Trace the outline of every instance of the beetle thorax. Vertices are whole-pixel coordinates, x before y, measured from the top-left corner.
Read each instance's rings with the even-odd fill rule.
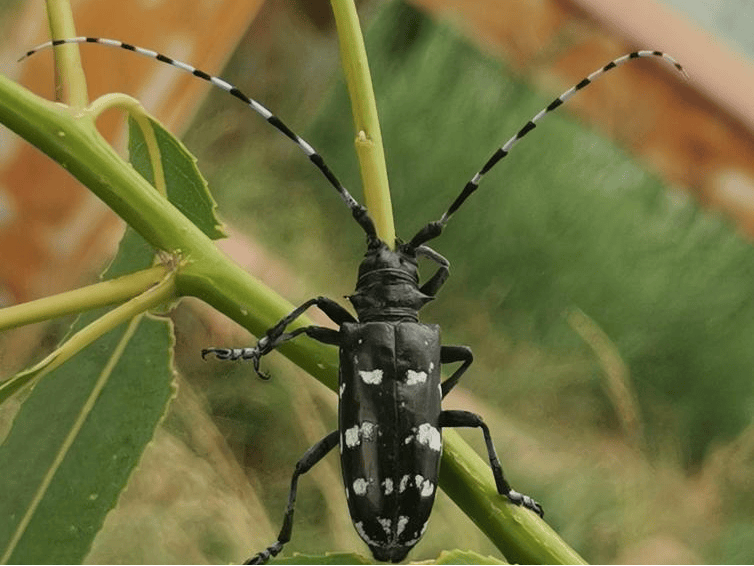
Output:
[[[359,268],[359,274],[355,293],[348,297],[356,310],[360,322],[379,321],[418,321],[418,310],[433,298],[420,292],[417,260],[415,250],[404,244],[398,245],[396,250],[392,250],[381,240],[370,245]]]

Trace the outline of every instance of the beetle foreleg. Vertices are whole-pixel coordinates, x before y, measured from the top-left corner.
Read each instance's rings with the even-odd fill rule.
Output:
[[[282,528],[275,543],[248,560],[245,564],[264,564],[272,557],[276,556],[282,549],[283,545],[289,541],[291,536],[295,503],[297,492],[298,477],[307,472],[330,452],[339,443],[339,432],[335,430],[311,447],[297,463],[292,477],[289,497]]]
[[[498,493],[507,496],[512,503],[528,508],[542,517],[544,514],[541,505],[528,496],[512,490],[505,477],[492,440],[489,428],[480,416],[474,413],[458,410],[447,410],[440,413],[439,424],[440,428],[455,427],[468,427],[481,428],[484,436],[490,462]]]
[[[457,384],[461,377],[473,361],[473,354],[470,348],[463,346],[441,346],[440,359],[442,364],[458,362],[464,362],[448,379],[441,384],[443,398],[447,395],[452,388]]]

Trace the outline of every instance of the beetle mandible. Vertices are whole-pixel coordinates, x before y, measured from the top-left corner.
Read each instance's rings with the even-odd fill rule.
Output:
[[[356,311],[356,317],[335,301],[321,296],[303,303],[266,332],[254,348],[209,348],[202,351],[203,358],[212,353],[222,360],[251,360],[256,373],[265,380],[269,377],[260,370],[260,359],[283,343],[303,334],[318,341],[340,348],[338,427],[310,448],[297,463],[292,478],[283,525],[276,541],[246,563],[264,563],[278,554],[291,537],[298,480],[336,446],[340,447],[342,473],[350,512],[355,529],[379,561],[401,562],[424,534],[437,490],[443,427],[472,427],[481,429],[498,494],[543,516],[542,508],[535,500],[512,489],[506,480],[488,428],[481,417],[471,412],[441,409],[441,401],[458,382],[474,360],[469,347],[441,345],[439,326],[419,323],[418,311],[434,298],[449,275],[449,261],[425,244],[440,235],[450,218],[478,187],[483,176],[547,115],[601,75],[632,59],[653,56],[663,58],[685,75],[681,65],[663,51],[636,51],[614,59],[560,95],[534,116],[489,158],[463,189],[440,219],[426,224],[409,242],[396,241],[393,248],[379,239],[369,212],[350,195],[311,145],[297,135],[265,107],[224,80],[159,53],[113,39],[80,37],[49,41],[25,53],[25,58],[44,48],[67,43],[93,43],[122,48],[177,67],[215,85],[241,100],[297,145],[337,191],[366,235],[367,251],[359,267],[356,289],[348,298]],[[339,327],[335,329],[309,325],[287,332],[287,326],[313,306],[317,306]],[[417,257],[425,257],[438,265],[437,271],[421,285],[419,279]],[[440,366],[451,363],[462,363],[445,381],[441,381]]]

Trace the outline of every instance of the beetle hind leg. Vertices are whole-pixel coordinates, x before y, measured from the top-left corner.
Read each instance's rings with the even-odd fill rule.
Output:
[[[497,455],[488,426],[479,415],[467,411],[457,410],[445,410],[440,413],[439,424],[441,428],[458,427],[466,427],[481,428],[483,433],[490,463],[498,493],[505,496],[513,503],[528,508],[543,517],[544,513],[540,504],[531,498],[512,489],[504,476],[503,470]]]
[[[244,564],[264,564],[272,557],[276,556],[282,549],[283,545],[290,541],[291,536],[298,481],[299,476],[307,472],[330,452],[339,443],[339,432],[334,430],[310,448],[297,463],[292,478],[288,502],[282,527],[276,541],[271,545],[248,560]]]

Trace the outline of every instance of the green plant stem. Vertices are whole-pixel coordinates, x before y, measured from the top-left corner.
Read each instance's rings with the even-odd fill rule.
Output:
[[[88,103],[87,85],[80,58],[79,46],[74,44],[61,45],[54,48],[55,69],[55,85],[56,99],[63,102],[76,109],[84,109]],[[47,0],[47,10],[52,38],[64,38],[76,36],[74,20],[69,0]]]
[[[156,266],[149,269],[55,295],[0,309],[0,331],[24,325],[51,319],[122,302],[132,298],[158,283],[165,276],[166,270],[163,266]]]
[[[440,486],[492,541],[512,564],[585,564],[584,559],[564,542],[547,524],[531,511],[511,504],[497,493],[489,466],[454,430],[443,430],[443,452],[441,464]]]
[[[148,114],[139,101],[128,95],[121,93],[109,93],[98,98],[86,109],[95,119],[105,111],[111,108],[118,108],[125,111],[137,124],[143,135],[153,170],[154,187],[163,197],[167,197],[167,191],[162,159],[158,143]]]
[[[353,0],[331,0],[339,37],[342,64],[351,101],[356,134],[355,145],[359,162],[366,204],[369,213],[374,221],[378,236],[392,248],[395,242],[395,232],[383,145],[372,84],[364,42],[355,5]]]
[[[51,157],[89,188],[154,247],[182,258],[183,263],[176,278],[179,294],[200,297],[256,335],[261,335],[292,309],[291,305],[227,258],[204,233],[167,201],[128,164],[124,162],[98,133],[92,116],[86,113],[76,113],[37,96],[5,77],[0,76],[0,121]],[[314,376],[334,388],[337,382],[338,357],[335,348],[322,349],[312,341],[302,340],[287,343],[280,351]],[[294,326],[312,324],[308,318],[302,317]]]
[[[28,384],[34,382],[57,368],[80,352],[87,346],[117,326],[134,318],[175,298],[176,294],[176,271],[167,273],[155,284],[149,287],[146,291],[108,312],[77,332],[65,341],[62,345],[33,367],[5,381],[0,384],[0,404]]]

